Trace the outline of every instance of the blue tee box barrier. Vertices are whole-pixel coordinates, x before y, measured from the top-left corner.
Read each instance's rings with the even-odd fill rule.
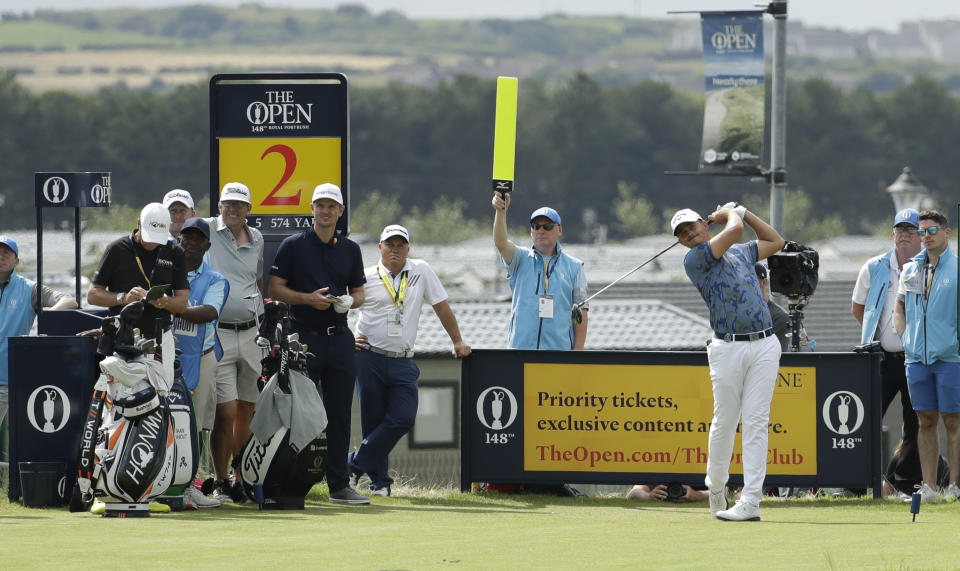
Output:
[[[26,462],[56,462],[65,464],[67,479],[62,483],[68,498],[77,476],[77,457],[82,423],[88,411],[93,387],[97,377],[96,343],[92,338],[69,336],[40,336],[36,337],[14,337],[9,339],[9,386],[10,448],[8,490],[8,499],[12,502],[21,496],[20,464]]]
[[[677,482],[702,486],[706,469],[709,430],[714,408],[706,352],[640,352],[477,350],[462,363],[461,490],[470,490],[471,482],[627,484]],[[850,353],[783,353],[770,414],[766,486],[873,488],[875,497],[881,496],[881,404],[879,355]],[[741,440],[738,428],[729,485],[742,486]]]

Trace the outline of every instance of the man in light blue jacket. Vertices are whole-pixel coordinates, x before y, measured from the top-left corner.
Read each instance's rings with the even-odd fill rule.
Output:
[[[495,192],[492,201],[495,212],[493,239],[507,272],[507,277],[512,293],[511,321],[508,338],[508,347],[512,349],[557,350],[583,350],[587,333],[587,309],[585,305],[581,323],[575,324],[570,316],[572,307],[586,298],[587,283],[582,261],[564,252],[559,242],[562,232],[562,223],[559,213],[551,207],[540,207],[530,215],[532,247],[528,248],[515,245],[507,236],[506,215],[510,200],[510,194]]]
[[[947,247],[950,230],[946,217],[937,211],[925,210],[920,213],[918,230],[924,249],[904,266],[900,279],[894,316],[895,327],[903,342],[910,397],[919,419],[918,441],[923,480],[919,490],[924,503],[937,501],[936,483],[939,440],[937,429],[939,418],[943,418],[947,434],[948,460],[951,482],[943,497],[949,501],[960,497],[960,488],[957,483],[960,472],[960,352],[958,348],[957,309],[957,256]]]

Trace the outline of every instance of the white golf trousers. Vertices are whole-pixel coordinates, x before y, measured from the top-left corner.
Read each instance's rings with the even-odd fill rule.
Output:
[[[711,490],[722,488],[728,480],[738,422],[742,419],[742,461],[744,485],[740,498],[754,505],[760,504],[766,471],[769,413],[778,373],[781,350],[777,337],[772,335],[756,341],[725,341],[713,338],[707,348],[710,374],[714,399],[714,413],[709,435],[709,450],[705,483]]]

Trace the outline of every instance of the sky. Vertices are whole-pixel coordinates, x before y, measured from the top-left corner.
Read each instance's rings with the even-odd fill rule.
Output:
[[[443,0],[255,0],[262,5],[304,8],[332,8],[345,3],[361,3],[374,13],[394,9],[412,18],[464,19],[485,18],[534,18],[558,12],[574,15],[621,15],[648,18],[683,18],[692,16],[668,16],[667,11],[734,10],[753,10],[756,0]],[[872,29],[896,31],[901,21],[944,19],[960,19],[960,3],[956,0],[917,0],[913,1],[891,0],[884,2],[877,0],[788,0],[789,20],[800,20],[806,25],[861,31]],[[201,3],[235,7],[243,2],[236,0],[1,0],[0,11],[30,11],[40,8],[64,10],[130,7],[150,8]]]

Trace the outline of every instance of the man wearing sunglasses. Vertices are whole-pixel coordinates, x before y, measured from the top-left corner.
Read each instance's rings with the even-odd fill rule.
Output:
[[[897,333],[901,336],[905,352],[906,374],[911,400],[919,422],[918,441],[920,462],[923,478],[919,491],[923,503],[937,502],[937,470],[939,443],[938,426],[941,416],[946,427],[948,458],[951,482],[944,494],[946,500],[956,500],[960,494],[957,482],[960,475],[960,353],[958,349],[957,312],[957,256],[947,247],[950,230],[946,216],[934,210],[923,210],[918,217],[918,230],[923,250],[905,265],[900,277],[894,320]]]
[[[540,207],[530,215],[530,235],[533,243],[531,248],[516,246],[507,236],[506,216],[511,194],[495,192],[492,201],[495,212],[493,238],[507,272],[507,277],[512,293],[511,320],[507,346],[512,349],[583,350],[587,332],[587,306],[583,307],[583,321],[575,325],[571,316],[572,306],[586,298],[587,283],[582,261],[564,253],[559,241],[562,234],[561,216],[551,207]]]
[[[854,317],[861,325],[861,344],[879,341],[884,354],[881,370],[882,388],[882,413],[886,412],[894,398],[899,394],[902,407],[902,435],[901,448],[912,452],[906,460],[919,468],[919,459],[916,453],[917,437],[917,416],[910,401],[904,365],[903,345],[893,323],[893,316],[900,275],[904,265],[921,250],[920,238],[917,234],[919,211],[908,208],[896,213],[892,234],[894,245],[892,249],[868,260],[861,268],[853,291],[851,310]],[[887,471],[888,475],[904,472],[899,458],[894,458]]]

